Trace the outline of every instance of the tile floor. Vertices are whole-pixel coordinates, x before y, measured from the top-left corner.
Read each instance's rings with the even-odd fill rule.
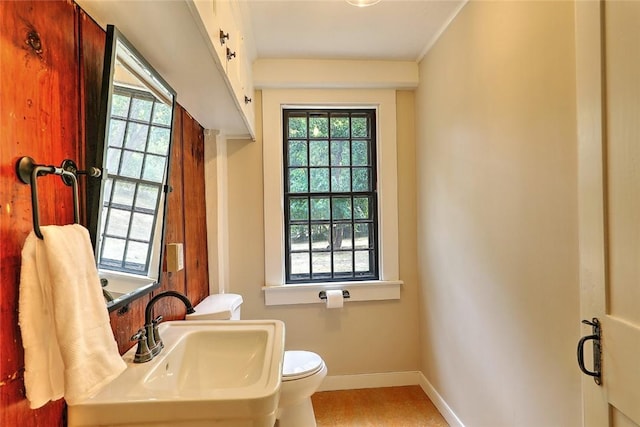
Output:
[[[318,392],[313,395],[312,399],[318,427],[448,427],[447,423],[419,386],[403,386],[401,387],[394,387]]]

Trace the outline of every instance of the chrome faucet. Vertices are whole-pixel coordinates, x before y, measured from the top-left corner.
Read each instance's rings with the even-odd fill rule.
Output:
[[[162,316],[158,316],[157,318],[153,319],[153,307],[157,301],[165,297],[174,297],[180,299],[185,305],[187,314],[195,313],[195,311],[189,299],[184,295],[175,291],[166,291],[154,296],[147,304],[145,310],[145,322],[144,327],[139,330],[136,334],[131,337],[131,341],[138,341],[138,347],[134,359],[134,363],[143,363],[151,360],[161,351],[164,346],[159,334],[158,327],[159,323],[163,320]]]

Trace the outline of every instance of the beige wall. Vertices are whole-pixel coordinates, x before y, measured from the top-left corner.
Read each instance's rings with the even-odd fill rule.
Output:
[[[256,93],[257,137],[256,142],[228,141],[229,273],[229,292],[242,294],[245,302],[242,308],[243,318],[272,318],[284,320],[286,327],[286,349],[305,349],[317,352],[327,363],[330,375],[340,375],[404,371],[416,371],[419,366],[418,302],[415,223],[415,156],[414,93],[404,90],[397,95],[398,123],[399,201],[400,223],[400,279],[404,281],[401,300],[389,301],[346,303],[342,310],[326,310],[321,304],[265,307],[262,287],[264,283],[264,246],[262,158],[262,140],[261,93]]]
[[[420,65],[420,85],[416,95],[418,195],[418,259],[421,295],[422,372],[466,426],[568,427],[580,425],[580,378],[575,359],[575,348],[579,335],[579,306],[577,244],[577,191],[574,27],[572,2],[469,2]]]

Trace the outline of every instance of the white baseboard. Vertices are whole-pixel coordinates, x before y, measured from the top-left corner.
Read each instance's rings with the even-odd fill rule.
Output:
[[[318,391],[327,391],[371,388],[401,386],[414,385],[419,385],[451,427],[464,427],[464,425],[432,385],[420,371],[405,371],[403,372],[396,372],[327,376],[324,380]]]
[[[396,386],[417,385],[419,384],[421,373],[417,371],[407,371],[403,372],[396,372],[380,373],[362,374],[348,375],[326,376],[318,391],[346,390],[353,389],[371,388]]]
[[[448,423],[450,427],[465,427],[462,422],[452,410],[442,397],[420,371],[419,374],[419,385]]]

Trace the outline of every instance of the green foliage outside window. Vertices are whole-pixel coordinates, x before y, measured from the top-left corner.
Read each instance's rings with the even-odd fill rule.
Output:
[[[298,264],[305,266],[299,268],[302,275],[307,274],[314,275],[314,270],[321,271],[325,274],[352,275],[361,270],[373,273],[375,260],[375,228],[371,227],[375,220],[374,204],[375,190],[375,161],[374,154],[375,145],[372,110],[350,110],[300,111],[290,110],[285,112],[285,189],[288,220],[287,229],[292,275]],[[329,271],[322,270],[330,262]],[[365,265],[359,270],[358,263]]]

